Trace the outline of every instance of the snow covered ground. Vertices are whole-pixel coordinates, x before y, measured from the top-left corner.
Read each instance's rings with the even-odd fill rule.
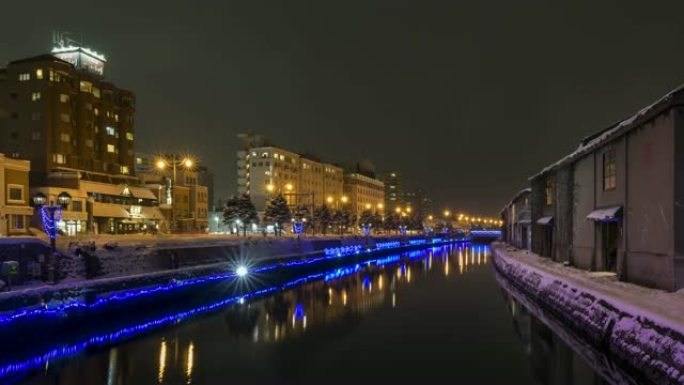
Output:
[[[684,291],[672,293],[618,281],[613,275],[585,271],[557,263],[524,250],[519,250],[500,243],[492,247],[495,256],[493,260],[495,268],[515,285],[597,346],[608,350],[620,360],[658,383],[684,384]]]

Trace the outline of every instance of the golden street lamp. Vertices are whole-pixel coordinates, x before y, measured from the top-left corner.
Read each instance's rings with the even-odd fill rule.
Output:
[[[168,167],[172,167],[172,182],[171,189],[172,195],[171,202],[171,220],[172,232],[176,229],[175,217],[175,197],[174,195],[177,177],[177,167],[182,167],[187,170],[191,170],[194,165],[193,160],[189,157],[185,157],[181,159],[177,159],[175,154],[172,154],[170,159],[165,158],[161,157],[157,160],[155,164],[158,170],[163,171]]]
[[[452,214],[451,213],[449,210],[445,210],[443,214],[444,214],[444,217],[448,217]]]

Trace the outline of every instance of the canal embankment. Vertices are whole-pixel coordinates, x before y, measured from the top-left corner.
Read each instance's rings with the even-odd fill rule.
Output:
[[[612,275],[585,271],[540,257],[526,250],[520,250],[501,243],[497,243],[492,246],[494,269],[513,285],[599,350],[606,352],[633,371],[657,384],[684,384],[684,292],[666,292],[619,281]]]
[[[176,291],[212,281],[227,279],[235,276],[235,269],[242,264],[256,270],[265,266],[276,269],[283,264],[295,266],[301,263],[336,259],[362,253],[383,254],[403,251],[451,242],[451,240],[436,237],[414,236],[376,237],[350,237],[341,238],[323,237],[299,238],[255,238],[229,239],[223,242],[206,243],[200,240],[193,242],[176,240],[172,243],[147,244],[143,247],[138,243],[128,242],[121,245],[108,242],[103,244],[75,243],[68,245],[68,255],[64,256],[63,274],[66,278],[57,284],[40,284],[25,286],[15,286],[13,290],[0,293],[0,320],[18,312],[33,311],[37,309],[59,309],[72,303],[90,303],[106,301],[114,295],[128,300],[133,292],[139,298],[142,291],[145,296],[170,291]],[[83,266],[96,254],[104,274],[88,278]]]

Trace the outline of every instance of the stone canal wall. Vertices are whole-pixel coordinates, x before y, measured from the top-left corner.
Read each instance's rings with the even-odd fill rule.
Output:
[[[102,277],[116,277],[154,272],[165,270],[201,266],[247,259],[252,260],[263,260],[320,254],[326,249],[352,245],[361,245],[368,248],[374,248],[376,243],[396,241],[405,242],[409,237],[360,237],[350,236],[342,238],[322,237],[297,239],[292,237],[278,238],[234,238],[212,243],[201,241],[185,240],[180,242],[166,243],[143,242],[131,244],[119,244],[115,242],[94,245],[87,242],[70,244],[64,252],[65,256],[62,268],[64,278],[75,279]]]
[[[493,265],[499,274],[571,329],[601,351],[608,352],[631,371],[658,384],[684,384],[684,293],[668,293],[619,282],[612,277],[583,271],[552,262],[525,251],[518,250],[499,243],[493,246]]]

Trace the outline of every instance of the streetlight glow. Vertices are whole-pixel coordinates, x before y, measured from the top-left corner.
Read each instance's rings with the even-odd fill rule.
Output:
[[[161,170],[163,170],[166,166],[166,162],[163,160],[158,160],[156,163],[156,167]]]
[[[191,159],[187,158],[183,161],[183,165],[188,169],[193,167],[193,161]]]
[[[248,269],[244,265],[240,265],[235,271],[238,277],[243,277],[247,275],[248,273]]]

